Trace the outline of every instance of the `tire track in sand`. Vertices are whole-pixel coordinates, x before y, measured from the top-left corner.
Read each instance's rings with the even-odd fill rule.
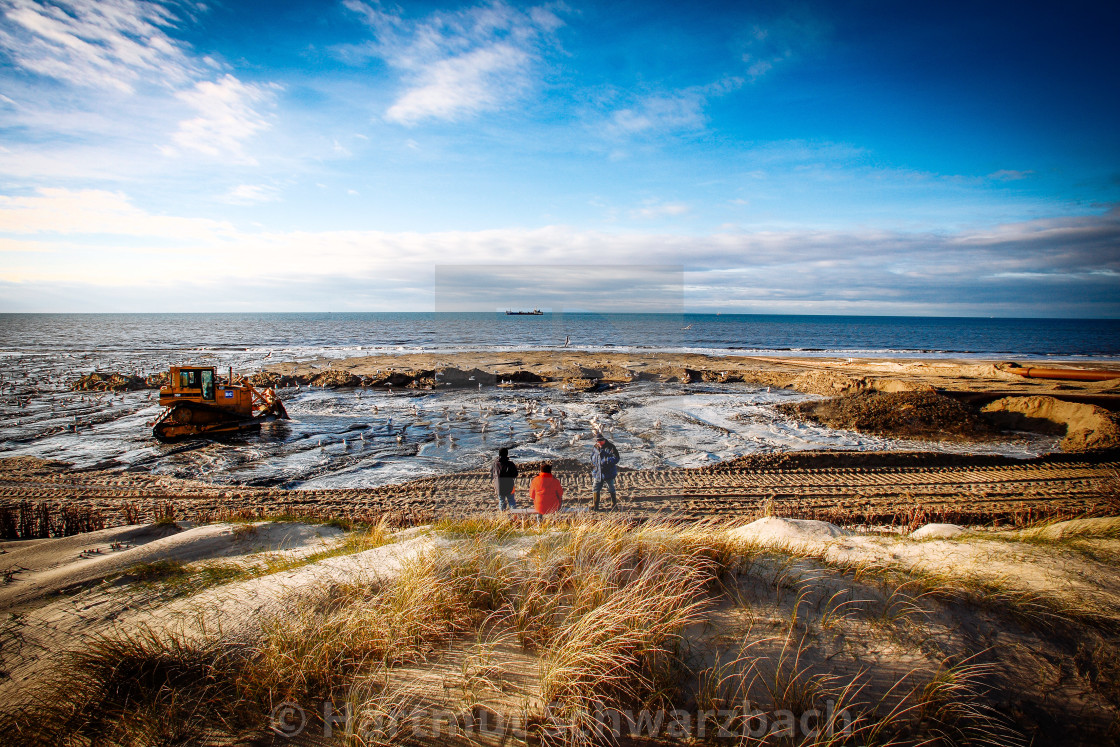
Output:
[[[919,454],[915,463],[906,466],[865,464],[852,467],[763,466],[731,463],[714,468],[622,471],[617,482],[623,508],[632,513],[672,512],[691,517],[730,517],[757,514],[765,507],[783,514],[857,519],[923,511],[945,517],[982,519],[1036,511],[1044,513],[1118,512],[1116,490],[1120,461],[1089,457],[1078,459],[1063,455],[1026,462],[971,464],[966,456],[956,465],[944,465],[944,454],[928,459],[935,464],[923,465]],[[347,514],[401,510],[451,516],[495,507],[488,472],[476,471],[428,477],[404,483],[368,489],[293,490],[209,484],[160,476],[113,472],[68,472],[58,468],[21,469],[10,460],[0,460],[0,503],[9,504],[25,500],[73,500],[112,511],[129,502],[173,501],[188,510],[211,511],[245,508],[278,512],[286,510],[317,510]],[[591,494],[591,477],[584,469],[562,463],[555,471],[566,488],[568,505],[588,505]],[[518,496],[525,500],[529,476],[519,479]],[[859,460],[875,462],[875,456],[863,453]]]

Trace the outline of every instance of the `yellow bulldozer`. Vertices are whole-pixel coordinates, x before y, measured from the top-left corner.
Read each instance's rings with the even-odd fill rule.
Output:
[[[159,404],[167,408],[154,423],[153,434],[160,441],[173,441],[194,436],[228,434],[243,431],[259,429],[261,423],[273,419],[289,419],[283,404],[272,388],[257,389],[247,382],[233,384],[232,367],[228,380],[224,383],[219,380],[214,367],[170,367],[169,384],[160,388]]]

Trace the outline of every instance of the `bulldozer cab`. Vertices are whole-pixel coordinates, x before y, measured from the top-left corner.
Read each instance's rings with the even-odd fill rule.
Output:
[[[203,400],[214,400],[215,373],[213,368],[178,368],[178,381],[172,381],[172,385],[179,389],[198,389]]]

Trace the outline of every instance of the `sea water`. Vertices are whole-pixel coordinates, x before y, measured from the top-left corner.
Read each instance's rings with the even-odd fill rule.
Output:
[[[512,316],[499,313],[401,313],[77,314],[0,314],[0,351],[23,353],[155,355],[170,352],[220,353],[248,360],[269,351],[284,359],[322,355],[341,357],[386,352],[543,349],[561,348],[566,338],[571,349],[691,352],[713,354],[843,355],[851,357],[1120,358],[1120,320],[957,318],[695,314],[622,314],[550,313],[537,316]]]
[[[553,389],[400,391],[287,389],[280,393],[293,420],[263,425],[260,434],[166,445],[152,439],[150,423],[159,415],[158,395],[148,391],[117,394],[69,392],[69,384],[89,371],[154,373],[182,363],[199,363],[248,373],[277,361],[392,353],[564,349],[608,351],[863,357],[1052,358],[1110,360],[1120,358],[1120,323],[1109,320],[1038,320],[706,315],[636,315],[372,314],[274,314],[0,315],[0,455],[33,455],[87,467],[141,470],[224,483],[272,485],[294,488],[375,486],[437,473],[480,468],[504,445],[517,460],[589,458],[591,430],[604,427],[623,453],[623,465],[638,468],[697,466],[751,453],[825,448],[863,450],[937,449],[1030,456],[1057,448],[1055,437],[1029,436],[991,444],[934,444],[873,437],[800,423],[783,416],[774,406],[811,396],[744,385],[638,383],[614,390],[576,395]]]

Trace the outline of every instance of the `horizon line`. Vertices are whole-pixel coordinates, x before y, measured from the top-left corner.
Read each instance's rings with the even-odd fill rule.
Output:
[[[1013,316],[991,315],[956,315],[825,313],[748,312],[696,311],[595,311],[583,310],[552,312],[542,310],[542,315],[516,314],[511,316],[558,316],[571,315],[604,316],[643,315],[666,316],[719,316],[736,317],[740,316],[765,317],[823,317],[926,319],[981,319],[1023,321],[1027,320],[1044,321],[1109,321],[1120,322],[1120,317],[1094,316]],[[290,311],[260,310],[216,311],[0,311],[0,316],[69,315],[103,316],[118,315],[158,315],[162,316],[268,314],[476,314],[506,316],[505,310],[491,311],[456,310],[398,310],[392,311],[376,310],[312,310]]]

